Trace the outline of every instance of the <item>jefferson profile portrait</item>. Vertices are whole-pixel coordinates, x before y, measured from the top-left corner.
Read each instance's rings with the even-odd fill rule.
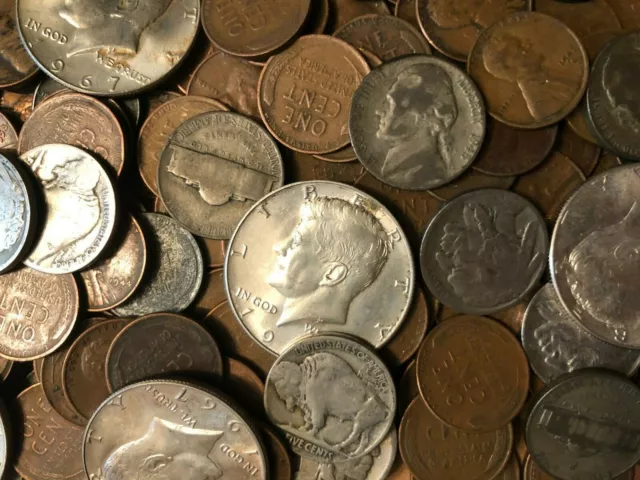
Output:
[[[275,260],[267,281],[285,297],[281,315],[276,325],[281,325],[301,320],[315,320],[327,323],[345,324],[351,304],[356,297],[374,283],[388,259],[391,247],[387,232],[375,216],[362,207],[338,198],[317,197],[307,200],[300,206],[298,223],[286,239],[275,245]]]
[[[636,85],[640,74],[640,62],[636,59],[640,53],[640,45],[633,44],[623,49],[613,49],[611,56],[607,59],[603,69],[602,85],[609,105],[608,109],[618,125],[640,135],[640,93]]]

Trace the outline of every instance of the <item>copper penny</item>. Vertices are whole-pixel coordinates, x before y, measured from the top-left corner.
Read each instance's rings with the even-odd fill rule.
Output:
[[[399,448],[401,456],[415,477],[421,480],[490,480],[496,477],[509,460],[513,441],[513,429],[509,423],[498,429],[485,432],[469,432],[450,427],[437,418],[419,397],[414,399],[402,418],[399,430]]]
[[[0,357],[0,377],[3,381],[7,379],[11,371],[13,366],[13,362],[10,360],[3,358]]]
[[[404,413],[414,399],[420,396],[420,393],[417,380],[416,361],[414,360],[408,364],[397,385],[398,418],[401,418]]]
[[[242,360],[248,363],[251,367],[256,369],[263,378],[265,379],[277,357],[264,349],[256,342],[248,334],[237,320],[233,312],[226,301],[212,310],[206,317],[203,322],[205,326],[219,343],[226,355],[237,357]]]
[[[574,162],[586,177],[590,177],[599,160],[602,149],[598,146],[584,140],[569,129],[563,128],[560,132],[557,144],[556,149]]]
[[[421,30],[420,23],[418,19],[416,6],[417,0],[397,0],[395,6],[394,15],[408,22],[412,25],[419,30]]]
[[[580,169],[566,156],[558,152],[553,152],[547,160],[537,169],[519,178],[513,187],[513,191],[528,199],[537,206],[549,223],[555,222],[563,206],[570,196],[586,179]]]
[[[621,23],[607,0],[590,0],[586,2],[572,2],[568,3],[560,0],[535,0],[535,11],[554,17],[568,26],[581,40],[590,35],[600,32],[614,30],[621,30]]]
[[[640,0],[606,0],[610,7],[612,8],[620,22],[624,30],[633,30],[640,27]]]
[[[469,56],[468,71],[485,96],[489,113],[495,118],[511,126],[522,128],[540,128],[557,122],[568,115],[578,104],[585,92],[589,70],[587,55],[578,38],[565,24],[549,16],[533,12],[512,13],[498,21],[485,30],[479,37]]]
[[[528,301],[526,302],[520,303],[500,312],[494,313],[488,316],[499,321],[511,330],[514,335],[519,335],[522,329],[522,325],[524,321],[524,316],[528,305]]]
[[[195,318],[199,319],[203,319],[209,312],[222,303],[226,301],[227,298],[222,268],[212,271],[208,274],[198,295],[189,310],[193,313]]]
[[[520,480],[521,476],[519,463],[515,454],[512,454],[506,465],[503,469],[498,475],[494,477],[494,480]]]
[[[226,374],[224,382],[224,391],[233,398],[237,400],[239,404],[254,416],[263,416],[264,410],[264,395],[265,385],[260,376],[247,365],[241,361],[231,358],[227,358],[226,363]]]
[[[288,450],[285,444],[279,436],[269,427],[262,425],[262,429],[264,444],[269,462],[269,478],[272,480],[292,480],[292,465]]]
[[[106,365],[106,375],[109,388],[112,392],[135,382],[162,375],[178,374],[209,380],[222,378],[223,364],[217,343],[200,324],[183,316],[170,313],[154,313],[140,318],[130,323],[116,336],[108,350]]]
[[[57,143],[73,145],[91,153],[105,165],[110,165],[118,176],[122,171],[125,159],[125,137],[117,117],[104,103],[90,96],[76,93],[60,93],[41,103],[28,120],[24,124],[19,136],[18,153],[22,154],[38,146]]]
[[[88,269],[83,270],[78,277],[80,284],[84,286],[87,296],[87,309],[91,312],[103,311],[117,307],[129,298],[140,284],[145,270],[146,262],[146,245],[143,233],[138,222],[130,216],[125,224],[126,228],[115,234],[119,237],[112,240],[111,251]]]
[[[347,162],[351,162],[357,159],[357,156],[352,146],[348,144],[348,146],[334,152],[321,155],[315,155],[316,158],[329,162],[342,163]]]
[[[453,2],[448,0],[417,0],[417,17],[423,32],[431,44],[443,54],[460,61],[466,61],[475,43],[482,31],[497,21],[510,14],[516,12],[530,11],[532,7],[532,0],[499,0],[493,1],[461,0]]]
[[[611,169],[619,166],[624,165],[620,158],[613,155],[609,153],[604,153],[600,158],[596,168],[593,173],[594,176]]]
[[[489,119],[486,137],[480,152],[472,167],[479,172],[490,175],[505,176],[520,175],[533,169],[543,162],[549,154],[555,143],[558,130],[557,125],[552,125],[545,128],[533,130],[525,130],[509,126],[495,119]]]
[[[44,358],[39,358],[41,359],[37,359],[32,362],[33,366],[33,370],[37,383],[41,382],[42,375],[41,377],[43,362],[44,362]]]
[[[188,95],[196,95],[210,98],[220,101],[238,113],[260,120],[260,114],[257,102],[257,90],[259,77],[262,69],[243,59],[221,52],[217,52],[202,62],[194,72],[187,91]]]
[[[325,30],[329,33],[333,33],[339,28],[353,19],[368,14],[389,15],[390,11],[386,3],[382,0],[329,0],[329,12],[330,10],[329,22]]]
[[[387,476],[385,480],[412,480],[413,478],[411,472],[402,459],[401,455],[397,455],[393,466],[391,470]],[[400,3],[401,0],[397,1]]]
[[[106,379],[106,358],[109,347],[116,336],[129,322],[124,318],[104,321],[84,331],[69,348],[63,362],[62,373],[62,384],[65,396],[75,410],[83,420],[88,421],[96,409],[110,395]]]
[[[500,176],[488,175],[473,169],[470,169],[462,175],[454,180],[450,183],[427,191],[435,198],[442,201],[449,201],[465,193],[480,189],[489,188],[508,189],[513,185],[516,180],[516,176]]]
[[[22,447],[17,454],[14,466],[16,470],[21,476],[30,480],[83,480],[87,478],[83,469],[82,458],[82,442],[84,430],[65,421],[51,406],[44,395],[41,384],[36,384],[26,389],[17,396],[17,403],[21,412],[24,425],[22,432],[23,438],[21,442]]]
[[[156,91],[146,97],[146,109],[147,113],[145,119],[153,112],[158,108],[169,101],[173,100],[182,96],[182,94],[177,92],[171,91]]]
[[[18,145],[18,135],[15,129],[7,117],[0,112],[0,150],[16,150]]]
[[[303,30],[304,34],[323,34],[328,22],[330,10],[329,5],[329,0],[311,0],[311,5],[310,12]]]
[[[72,274],[57,275],[42,273],[27,267],[15,271],[0,276],[0,355],[11,360],[26,361],[43,357],[54,351],[64,343],[74,327],[78,313],[79,305],[78,289]]]
[[[302,153],[289,151],[289,155],[283,157],[286,161],[288,156],[290,161],[285,164],[290,181],[294,182],[316,180],[327,180],[340,182],[352,185],[367,171],[359,162],[347,163],[327,162],[319,159],[315,156],[309,155]]]
[[[429,334],[420,348],[417,359],[417,375],[421,396],[435,415],[448,425],[465,430],[486,431],[495,430],[507,424],[518,414],[525,402],[529,388],[529,367],[524,351],[515,336],[499,323],[482,316],[462,315],[443,322]]]
[[[199,31],[196,37],[196,40],[188,56],[176,73],[175,84],[178,90],[182,93],[186,95],[188,90],[188,86],[192,78],[195,71],[204,60],[218,51],[211,43],[203,32]]]
[[[423,53],[427,54],[431,53],[431,49],[421,33],[408,22],[396,17],[388,15],[377,15],[371,14],[355,18],[338,29],[333,35],[360,49],[367,49],[384,62],[403,55]]]
[[[2,0],[0,3],[0,49],[2,60],[0,63],[0,88],[4,89],[17,86],[28,81],[36,75],[39,71],[38,66],[34,63],[22,44],[18,31],[16,23],[16,0]]]
[[[355,48],[342,40],[324,35],[309,35],[300,38],[284,52],[271,58],[263,70],[259,81],[258,92],[260,113],[266,126],[279,141],[288,147],[304,153],[321,154],[333,152],[347,146],[350,142],[348,127],[349,110],[353,93],[363,78],[370,70],[368,64]]]
[[[0,108],[11,120],[16,122],[17,125],[20,125],[26,121],[33,112],[33,93],[17,93],[4,90],[0,99]]]
[[[151,113],[141,128],[138,140],[138,160],[140,173],[145,185],[158,197],[157,178],[158,166],[161,154],[169,137],[177,127],[185,121],[208,111],[228,111],[227,107],[215,100],[207,98],[194,96],[185,96],[169,101]]]
[[[233,1],[221,0],[204,0],[202,4],[202,24],[207,35],[213,44],[222,51],[238,56],[256,59],[266,56],[284,47],[301,29],[310,10],[311,0],[256,0],[249,2],[238,0]]]

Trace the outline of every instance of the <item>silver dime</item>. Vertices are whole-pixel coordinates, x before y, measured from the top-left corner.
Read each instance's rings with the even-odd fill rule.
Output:
[[[143,283],[128,301],[113,310],[118,316],[140,316],[160,312],[179,312],[185,310],[194,300],[202,283],[204,271],[202,254],[193,236],[173,219],[165,215],[146,213],[137,217],[144,232],[148,244],[147,265]]]
[[[519,195],[504,190],[482,189],[460,196],[441,209],[429,225],[422,240],[420,255],[422,273],[427,286],[437,299],[457,312],[473,314],[487,314],[503,310],[521,301],[536,285],[544,271],[549,247],[548,233],[543,218],[534,206]]]
[[[72,273],[86,267],[96,260],[107,245],[113,232],[116,218],[116,200],[114,187],[109,176],[101,164],[87,152],[74,146],[58,144],[49,144],[34,148],[21,155],[20,159],[30,167],[43,189],[46,206],[46,216],[44,228],[34,248],[24,263],[33,268],[42,272],[56,274]]]
[[[565,373],[589,367],[603,367],[630,376],[636,371],[640,362],[640,351],[614,346],[597,338],[581,327],[562,305],[552,285],[547,283],[532,299],[525,313],[522,328],[522,342],[532,368],[537,375],[546,383]]]
[[[129,94],[149,88],[173,71],[185,56],[194,39],[199,25],[200,7],[198,0],[159,0],[149,1],[127,0],[119,1],[87,0],[80,2],[69,0],[18,0],[17,5],[19,32],[29,54],[45,72],[69,88],[88,94],[111,96]]]
[[[370,453],[382,442],[392,426],[396,403],[396,394],[393,380],[386,366],[369,347],[346,336],[318,334],[299,340],[279,357],[271,369],[267,378],[264,397],[265,409],[271,422],[283,430],[293,450],[299,455],[321,463],[335,463],[349,461]]]
[[[97,410],[87,425],[83,442],[84,467],[88,478],[110,480],[133,479],[246,480],[267,480],[267,460],[257,433],[249,422],[223,397],[199,387],[176,381],[161,380],[143,382],[126,387],[110,396]]]
[[[256,122],[237,113],[223,112],[208,112],[185,121],[171,135],[162,153],[158,170],[157,181],[160,197],[171,215],[193,233],[210,239],[228,239],[239,222],[250,207],[263,197],[283,185],[283,169],[282,158],[275,140]]]
[[[640,298],[636,286],[640,278],[640,206],[638,200],[640,193],[640,166],[629,165],[612,169],[590,179],[574,193],[560,213],[551,241],[550,269],[553,282],[562,304],[588,331],[605,341],[627,348],[640,348]]]
[[[37,212],[37,208],[30,183],[30,179],[26,176],[26,172],[22,172],[19,165],[15,165],[12,161],[0,154],[0,273],[5,272],[20,262],[32,243]]]
[[[267,349],[277,354],[282,352],[296,340],[310,333],[337,332],[350,334],[365,340],[377,348],[389,341],[408,312],[414,288],[414,272],[411,252],[407,239],[398,223],[378,201],[353,187],[334,182],[312,181],[288,185],[263,198],[243,218],[231,239],[225,265],[225,279],[229,301],[236,316],[252,337]]]
[[[527,420],[525,437],[527,448],[538,466],[552,477],[562,480],[591,480],[612,479],[632,467],[640,458],[640,390],[635,384],[621,376],[605,370],[585,369],[562,376],[539,396]]]
[[[446,184],[464,172],[472,163],[479,151],[485,134],[486,122],[485,108],[481,95],[472,80],[461,69],[446,61],[426,55],[412,55],[385,63],[368,74],[357,89],[353,97],[349,120],[349,127],[352,144],[358,158],[368,171],[383,182],[401,189],[426,190]]]

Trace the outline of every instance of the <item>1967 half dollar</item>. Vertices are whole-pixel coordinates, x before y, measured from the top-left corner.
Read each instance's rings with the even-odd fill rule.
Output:
[[[399,327],[409,308],[414,286],[414,266],[407,238],[394,218],[377,200],[352,187],[335,182],[313,181],[288,185],[266,196],[249,211],[238,226],[230,242],[225,268],[225,278],[229,301],[236,316],[252,337],[267,349],[278,354],[301,336],[329,331],[350,334],[365,340],[375,347],[384,345]]]

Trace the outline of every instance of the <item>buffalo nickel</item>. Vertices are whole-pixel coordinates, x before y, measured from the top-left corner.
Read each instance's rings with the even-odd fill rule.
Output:
[[[333,182],[313,181],[288,185],[265,197],[252,208],[239,224],[230,242],[225,268],[225,278],[229,300],[236,317],[255,340],[274,353],[281,353],[296,340],[310,333],[335,332],[350,334],[365,340],[377,348],[389,341],[400,325],[409,310],[414,288],[414,272],[411,252],[407,239],[397,221],[378,201],[353,187]]]

